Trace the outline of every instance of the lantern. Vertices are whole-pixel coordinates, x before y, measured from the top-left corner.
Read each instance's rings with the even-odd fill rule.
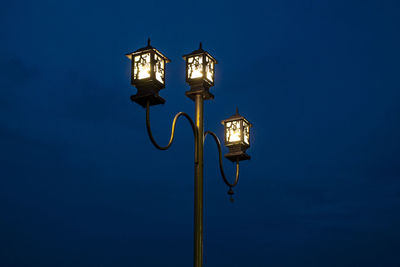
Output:
[[[221,122],[224,126],[224,134],[225,146],[229,148],[229,153],[225,154],[225,157],[233,162],[244,160],[249,160],[250,156],[245,153],[250,146],[250,128],[253,126],[250,122],[238,113],[238,110],[236,110],[236,114]]]
[[[137,103],[146,108],[147,101],[150,101],[150,105],[164,104],[165,100],[157,94],[158,92],[165,87],[165,64],[171,61],[159,51],[150,45],[150,39],[148,39],[148,45],[133,52],[125,55],[132,61],[131,76],[131,84],[137,88],[138,90],[136,95],[131,96],[132,101]]]
[[[217,62],[215,58],[211,56],[208,52],[202,49],[202,44],[200,43],[199,49],[192,52],[192,53],[182,56],[186,62],[186,81],[191,87],[190,91],[186,92],[186,95],[192,99],[194,95],[200,92],[203,92],[205,96],[205,99],[212,99],[215,97],[209,92],[209,88],[214,85],[215,75],[215,65]]]

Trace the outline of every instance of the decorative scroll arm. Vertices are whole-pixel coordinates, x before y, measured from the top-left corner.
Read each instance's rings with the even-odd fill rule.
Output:
[[[197,133],[196,128],[194,123],[188,114],[181,112],[177,113],[174,118],[172,123],[170,139],[167,145],[166,146],[162,146],[158,145],[153,136],[152,133],[150,125],[150,105],[149,101],[147,101],[146,108],[146,126],[149,137],[152,143],[157,149],[162,150],[167,150],[172,144],[174,139],[175,133],[176,122],[180,116],[184,116],[188,121],[190,124],[193,131],[195,140],[196,140],[197,136]]]
[[[216,134],[210,131],[206,131],[204,135],[204,137],[205,139],[207,135],[211,135],[215,141],[217,145],[219,156],[219,162],[220,172],[224,181],[226,185],[230,187],[230,189],[228,192],[229,195],[233,195],[233,192],[232,187],[236,186],[238,182],[239,176],[239,162],[237,159],[236,164],[236,177],[234,182],[232,183],[229,182],[225,175],[223,167],[222,154],[221,147],[221,143],[219,139],[216,135]]]

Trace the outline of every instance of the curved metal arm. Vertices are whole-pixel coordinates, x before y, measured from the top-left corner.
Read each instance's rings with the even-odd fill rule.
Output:
[[[194,122],[192,120],[189,115],[183,112],[180,112],[176,114],[173,120],[172,125],[171,134],[169,142],[166,146],[162,146],[158,145],[153,136],[151,131],[150,122],[150,106],[149,101],[147,101],[146,108],[146,121],[147,131],[149,136],[152,143],[157,149],[162,150],[166,150],[171,146],[174,139],[175,132],[175,128],[177,120],[180,116],[184,116],[189,122],[192,128],[194,134],[195,140],[197,136],[197,133]]]
[[[223,168],[222,153],[221,148],[221,144],[219,139],[216,135],[216,134],[210,131],[206,131],[204,135],[204,137],[205,139],[208,134],[211,135],[213,137],[217,145],[219,156],[219,160],[220,172],[225,183],[231,188],[237,185],[239,177],[239,162],[237,159],[236,164],[236,177],[234,183],[230,183],[227,179],[224,172]],[[230,194],[233,194],[233,191],[231,190],[227,192]]]

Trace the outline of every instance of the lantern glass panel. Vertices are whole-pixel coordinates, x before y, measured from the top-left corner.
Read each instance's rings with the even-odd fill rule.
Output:
[[[206,58],[206,65],[205,67],[206,77],[209,81],[213,82],[214,80],[214,63],[208,56],[204,57]]]
[[[203,59],[202,55],[197,56],[189,57],[188,60],[187,75],[188,79],[193,79],[201,77],[203,77]]]
[[[225,124],[226,128],[225,127],[226,141],[228,143],[233,143],[240,142],[242,138],[241,137],[241,133],[240,120],[236,120],[238,121],[232,121],[228,122]]]
[[[138,55],[134,57],[134,79],[138,80],[143,79],[149,78],[151,74],[150,75],[151,70],[150,59],[150,53],[146,53],[144,54]]]
[[[164,70],[165,72],[164,65],[164,61],[161,57],[156,54],[154,54],[155,63],[154,70],[156,79],[163,84],[164,84]]]
[[[248,145],[250,145],[250,141],[249,143],[250,137],[250,128],[249,124],[244,121],[243,122],[243,131],[244,143]]]

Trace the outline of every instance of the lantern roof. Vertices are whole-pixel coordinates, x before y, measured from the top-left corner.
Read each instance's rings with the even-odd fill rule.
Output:
[[[199,49],[195,50],[192,52],[188,54],[184,55],[183,54],[183,59],[187,60],[186,59],[186,58],[197,55],[204,54],[205,54],[211,58],[215,63],[216,64],[218,63],[217,60],[206,51],[202,49],[202,44],[200,41]]]
[[[136,51],[129,53],[126,54],[127,57],[131,60],[132,60],[133,56],[139,54],[143,53],[144,52],[150,51],[154,51],[165,60],[166,60],[166,64],[167,63],[172,61],[164,55],[158,50],[155,48],[151,46],[150,42],[151,42],[150,38],[148,38],[147,46],[136,50]]]
[[[238,108],[236,108],[236,113],[228,118],[220,122],[223,124],[226,122],[234,121],[242,119],[240,120],[243,120],[250,125],[251,128],[252,126],[252,124],[245,118],[241,115],[239,113]]]

